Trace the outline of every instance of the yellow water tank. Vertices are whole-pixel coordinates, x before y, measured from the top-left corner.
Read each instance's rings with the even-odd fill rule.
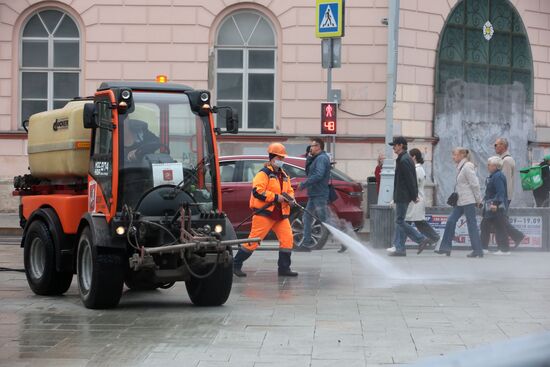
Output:
[[[28,131],[28,152],[30,172],[33,176],[43,178],[82,177],[86,177],[88,172],[91,129],[85,129],[83,125],[83,107],[85,103],[92,103],[88,100],[69,101],[63,108],[34,114],[30,117]]]

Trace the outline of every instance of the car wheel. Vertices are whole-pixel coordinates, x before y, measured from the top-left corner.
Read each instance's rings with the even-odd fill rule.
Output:
[[[313,218],[312,231],[312,243],[306,247],[312,249],[322,249],[325,245],[328,239],[329,233],[319,220]],[[303,216],[301,212],[294,212],[291,216],[290,221],[293,234],[294,242],[294,247],[302,246],[303,241],[304,237],[304,233]]]

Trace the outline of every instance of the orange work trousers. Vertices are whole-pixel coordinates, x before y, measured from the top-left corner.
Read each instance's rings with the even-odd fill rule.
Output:
[[[277,221],[274,220],[269,217],[260,215],[254,215],[252,221],[251,231],[248,238],[260,238],[262,241],[268,234],[272,230],[275,234],[279,242],[279,250],[285,252],[291,252],[293,247],[293,235],[289,219],[287,218]],[[247,243],[242,245],[241,248],[246,251],[251,253],[258,248],[259,243]]]

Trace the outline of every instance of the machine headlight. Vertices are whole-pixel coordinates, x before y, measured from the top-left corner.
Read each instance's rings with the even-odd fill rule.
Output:
[[[121,94],[121,98],[124,100],[129,100],[131,97],[131,92],[132,91],[124,89],[126,90],[122,90]]]
[[[118,227],[117,227],[115,231],[117,235],[122,236],[126,233],[126,231],[125,227],[121,226],[120,226]]]
[[[218,225],[215,225],[214,231],[217,233],[222,233],[223,229],[223,226],[220,224],[216,224]]]
[[[204,92],[200,94],[200,100],[205,103],[208,102],[209,98],[209,94],[205,92]]]
[[[211,229],[210,225],[204,225],[203,229],[204,233],[208,233],[207,234],[211,232]]]

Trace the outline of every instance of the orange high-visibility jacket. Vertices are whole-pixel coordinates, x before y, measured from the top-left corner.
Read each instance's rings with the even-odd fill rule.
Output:
[[[289,176],[281,169],[283,176],[283,181],[282,190],[277,174],[270,165],[267,165],[259,171],[254,178],[253,183],[253,187],[250,199],[250,208],[260,215],[270,215],[273,211],[276,205],[272,205],[265,209],[261,209],[268,203],[277,202],[278,196],[284,192],[294,198],[294,191],[291,185]],[[281,204],[282,213],[283,217],[288,217],[290,214],[290,206],[286,201]]]

